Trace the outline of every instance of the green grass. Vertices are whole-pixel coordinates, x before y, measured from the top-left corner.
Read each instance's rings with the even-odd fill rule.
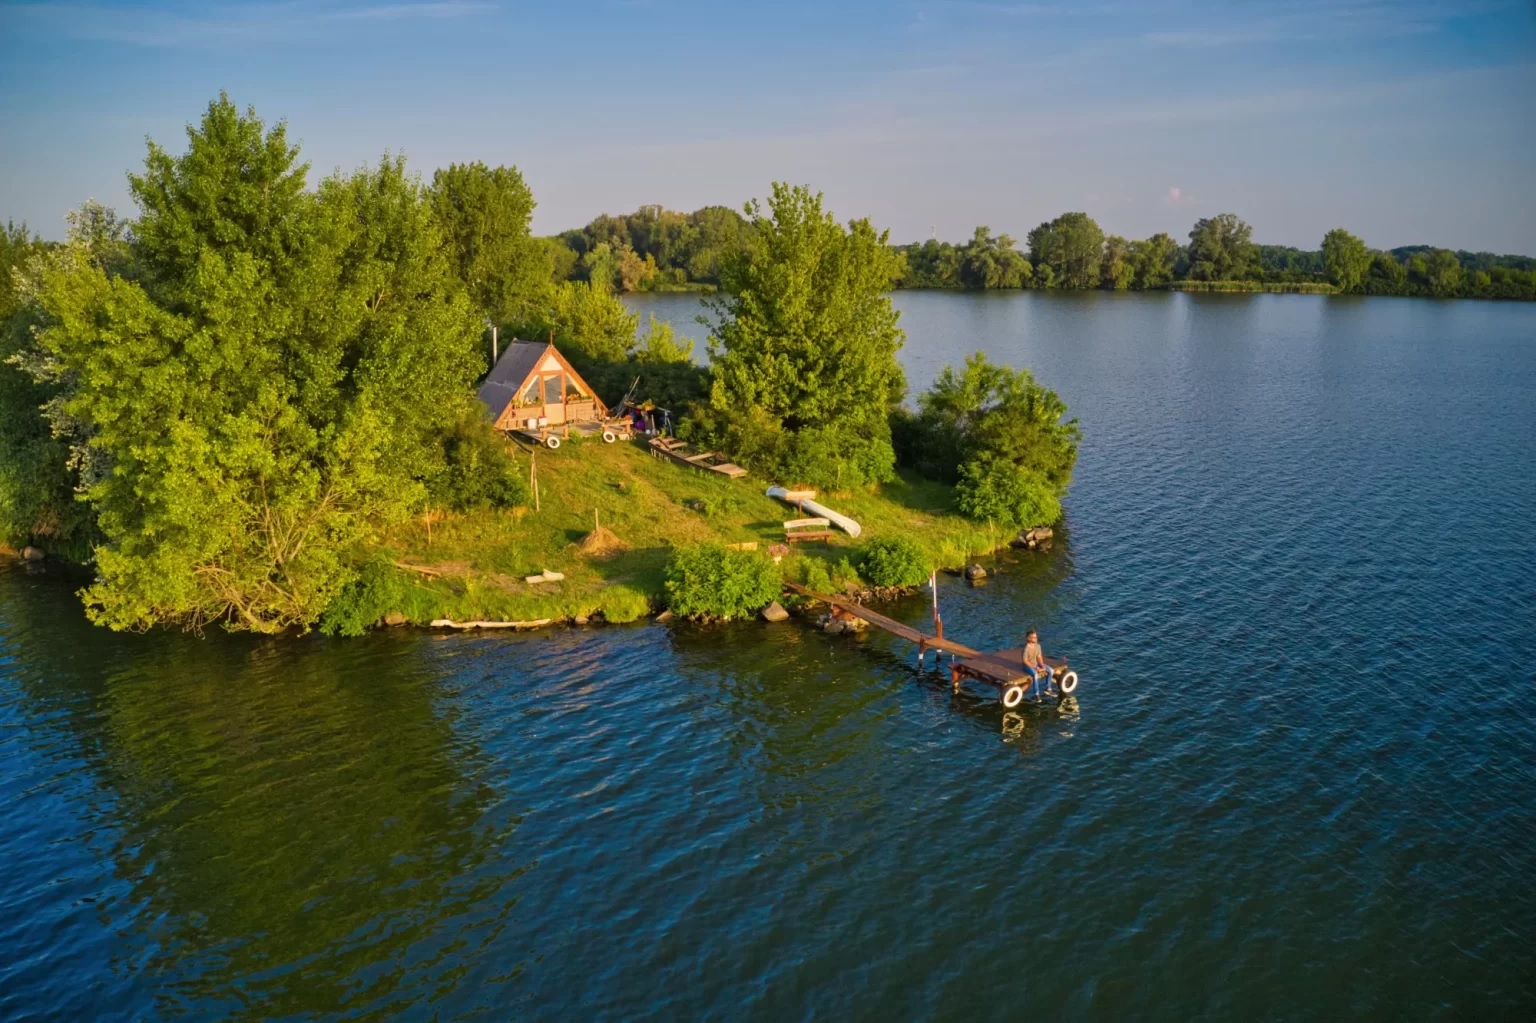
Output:
[[[671,547],[706,541],[733,543],[756,541],[764,557],[768,546],[783,541],[782,522],[799,515],[792,507],[763,495],[768,481],[751,477],[735,480],[652,457],[643,445],[572,439],[556,451],[540,450],[536,456],[541,509],[478,512],[399,527],[385,540],[389,555],[399,562],[431,569],[435,574],[412,573],[403,614],[419,624],[433,619],[522,621],[602,615],[609,621],[631,621],[663,607],[663,570]],[[951,489],[928,481],[905,480],[873,490],[819,495],[820,501],[860,522],[864,536],[905,535],[921,545],[937,567],[956,567],[1009,541],[1012,531],[975,524],[953,511]],[[827,578],[844,585],[851,583],[852,548],[859,542],[838,532],[830,542],[797,545],[783,563],[786,579]],[[576,545],[594,528],[594,511],[600,524],[628,545],[629,550],[607,559],[585,557]],[[529,584],[523,578],[547,569],[566,575],[562,582]],[[530,456],[519,452],[518,461],[526,472]]]

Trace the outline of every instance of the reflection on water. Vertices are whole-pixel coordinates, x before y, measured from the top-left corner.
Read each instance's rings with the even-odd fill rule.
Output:
[[[1536,1001],[1536,821],[1536,675],[1536,481],[1528,462],[1536,436],[1536,307],[1382,300],[1337,304],[1290,296],[1030,296],[901,296],[913,384],[978,346],[1066,393],[1086,432],[1068,517],[1054,550],[1001,555],[985,590],[941,578],[947,634],[984,650],[1013,648],[1031,626],[1083,675],[1072,698],[1004,713],[990,687],[952,694],[947,675],[888,635],[828,636],[794,623],[559,630],[516,636],[391,633],[356,642],[109,634],[85,625],[68,578],[0,568],[0,1019],[343,1017],[418,1019],[736,1019],[1249,1018],[1526,1019]],[[897,619],[927,623],[921,596],[888,609]],[[1424,651],[1446,651],[1457,672],[1427,672]]]
[[[334,658],[337,644],[210,637],[205,643],[179,636],[109,637],[86,626],[61,589],[36,589],[0,604],[7,639],[29,639],[19,701],[7,707],[8,719],[48,722],[50,755],[67,743],[96,779],[83,811],[97,814],[109,802],[113,834],[91,842],[122,884],[109,901],[118,947],[113,958],[140,984],[149,979],[157,1012],[289,1014],[329,1005],[382,1013],[420,987],[448,990],[498,929],[502,891],[523,869],[496,860],[519,820],[494,808],[495,791],[483,781],[484,755],[454,731],[439,685],[390,637]],[[119,657],[88,664],[78,651],[104,647]]]

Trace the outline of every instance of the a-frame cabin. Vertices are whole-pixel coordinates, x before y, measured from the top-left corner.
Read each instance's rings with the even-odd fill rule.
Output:
[[[601,420],[607,417],[608,409],[551,343],[514,342],[507,347],[478,391],[478,397],[487,408],[496,429],[517,430]]]

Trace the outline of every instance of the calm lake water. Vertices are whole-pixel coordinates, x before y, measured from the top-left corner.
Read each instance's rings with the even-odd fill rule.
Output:
[[[65,578],[0,568],[0,1018],[115,1019],[341,1016],[370,1019],[1239,1019],[1536,1019],[1536,305],[1292,296],[899,294],[913,387],[975,348],[1036,371],[1080,416],[1085,436],[1063,537],[1049,554],[1003,557],[986,588],[942,584],[949,633],[977,645],[1015,644],[1028,624],[1083,673],[1075,707],[1007,714],[979,695],[956,698],[896,640],[821,636],[797,624],[561,630],[528,637],[393,633],[356,641],[112,635],[85,625]],[[662,296],[644,305],[687,326],[694,301]],[[922,598],[895,611],[921,621]]]

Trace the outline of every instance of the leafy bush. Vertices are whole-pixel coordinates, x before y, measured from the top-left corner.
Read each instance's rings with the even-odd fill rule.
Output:
[[[776,598],[781,590],[781,579],[777,566],[756,552],[733,550],[717,543],[705,543],[674,550],[665,568],[665,587],[670,608],[676,614],[692,617],[718,617],[725,618],[749,616]]]
[[[325,609],[319,620],[319,630],[328,635],[353,637],[360,636],[391,612],[401,610],[407,598],[407,586],[402,574],[385,559],[377,558],[364,565],[353,580],[344,587]]]
[[[958,482],[957,471],[965,462],[984,454],[996,455],[1041,475],[1059,499],[1069,484],[1076,457],[1080,433],[1076,419],[1064,420],[1068,409],[1056,393],[1038,383],[1030,372],[992,364],[982,353],[969,356],[961,373],[946,365],[931,388],[919,397],[917,416],[899,415],[891,422],[904,462],[928,477],[946,482]]]
[[[791,563],[796,580],[814,592],[832,594],[856,588],[862,581],[858,572],[846,557],[833,562],[812,555],[795,558]]]
[[[957,504],[963,513],[976,520],[1018,527],[1053,524],[1061,516],[1061,507],[1051,485],[1043,475],[994,454],[981,454],[967,461],[960,467],[960,480],[956,487]]]
[[[818,558],[801,558],[795,563],[799,577],[798,581],[809,590],[819,593],[828,593],[835,588],[832,579],[825,562]]]
[[[476,413],[461,420],[443,439],[444,457],[443,468],[430,488],[434,502],[458,512],[525,505],[531,502],[529,486],[504,440]]]
[[[866,542],[859,549],[859,567],[861,575],[873,585],[883,587],[912,587],[920,585],[929,579],[930,567],[926,553],[914,541],[902,536],[876,538]]]
[[[777,473],[784,480],[832,490],[842,490],[893,480],[895,460],[887,424],[877,423],[864,430],[839,429],[828,427],[806,427],[789,436],[783,459]]]

